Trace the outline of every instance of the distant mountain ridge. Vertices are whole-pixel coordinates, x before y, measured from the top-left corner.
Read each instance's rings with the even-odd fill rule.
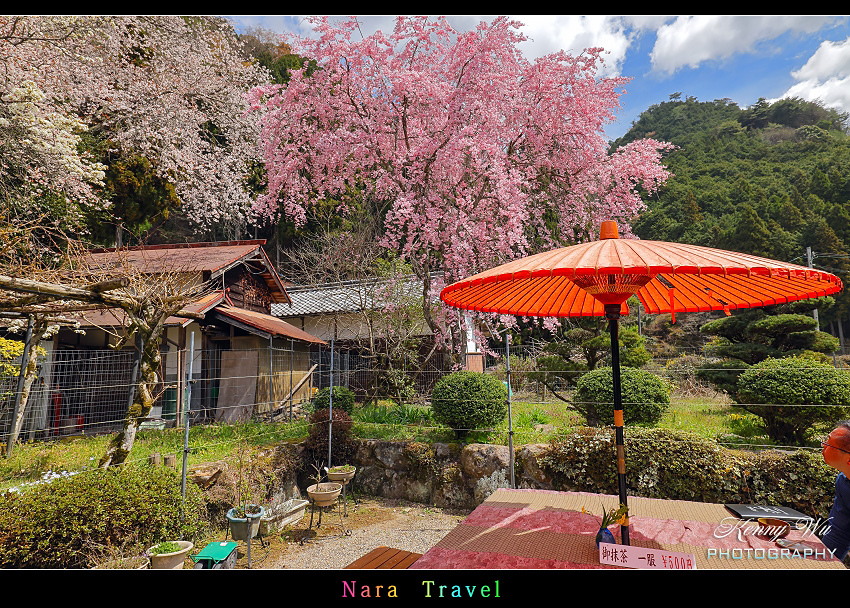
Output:
[[[654,196],[644,198],[649,208],[632,221],[633,230],[640,238],[692,243],[742,252],[807,265],[806,248],[811,247],[814,254],[813,266],[835,273],[846,283],[850,282],[850,137],[848,133],[848,114],[795,98],[768,103],[764,99],[744,110],[728,99],[700,102],[694,98],[671,96],[671,100],[647,108],[624,136],[612,142],[612,149],[644,136],[670,142],[679,147],[666,155],[664,161],[674,175]],[[836,297],[836,306],[820,315],[824,331],[838,318],[850,321],[850,298],[846,289]]]

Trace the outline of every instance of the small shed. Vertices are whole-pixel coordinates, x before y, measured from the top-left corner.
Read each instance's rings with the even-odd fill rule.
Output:
[[[271,313],[327,342],[334,340],[339,353],[335,368],[341,370],[340,377],[335,376],[334,383],[347,385],[361,393],[374,383],[375,365],[373,359],[365,359],[361,356],[371,337],[379,346],[384,337],[379,322],[369,325],[381,316],[375,314],[406,302],[418,308],[408,329],[409,337],[418,341],[419,351],[416,358],[408,362],[407,370],[420,393],[427,393],[437,378],[452,368],[450,358],[439,353],[432,353],[434,337],[421,312],[422,280],[412,274],[401,279],[389,280],[377,278],[308,285],[286,285],[291,304],[272,304]],[[483,372],[483,356],[469,331],[465,354],[466,368]],[[467,316],[465,326],[472,327],[472,320]],[[434,273],[433,280],[440,274]]]

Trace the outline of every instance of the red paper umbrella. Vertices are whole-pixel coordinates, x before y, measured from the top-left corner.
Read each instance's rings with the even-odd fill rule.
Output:
[[[604,222],[600,240],[554,250],[520,259],[486,271],[443,288],[441,299],[448,305],[468,310],[525,316],[552,317],[604,316],[606,304],[623,304],[621,312],[628,313],[625,301],[635,293],[648,314],[723,310],[766,306],[833,294],[843,289],[841,280],[830,273],[750,255],[686,244],[618,238],[615,222]]]
[[[602,224],[600,240],[558,249],[517,260],[483,272],[445,287],[439,296],[448,305],[465,310],[535,317],[607,316],[611,333],[614,405],[620,499],[626,505],[625,467],[619,361],[618,336],[618,318],[627,312],[626,299],[635,294],[649,314],[671,313],[675,322],[675,313],[735,309],[767,306],[839,293],[843,286],[841,280],[832,274],[801,266],[749,255],[693,245],[632,239],[619,239],[615,222],[607,221]],[[621,527],[623,544],[628,544],[628,525]]]

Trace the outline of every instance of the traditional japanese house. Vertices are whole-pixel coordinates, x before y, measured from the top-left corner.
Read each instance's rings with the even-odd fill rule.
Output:
[[[129,265],[155,281],[157,276],[178,269],[209,288],[184,310],[203,314],[203,320],[171,316],[167,321],[162,344],[161,389],[149,420],[151,426],[160,426],[180,420],[190,393],[192,418],[220,421],[243,420],[253,415],[276,416],[286,415],[292,406],[309,399],[312,393],[315,353],[326,345],[321,339],[270,314],[272,304],[288,306],[292,303],[282,282],[262,247],[264,240],[238,241],[147,246],[90,250],[90,259],[101,267]],[[49,356],[38,381],[46,388],[28,418],[30,435],[35,429],[48,434],[61,434],[61,430],[109,431],[119,426],[127,408],[132,349],[115,350],[109,348],[116,344],[127,322],[122,310],[109,309],[77,313],[82,331],[62,328],[47,346]],[[190,369],[192,382],[187,386]]]

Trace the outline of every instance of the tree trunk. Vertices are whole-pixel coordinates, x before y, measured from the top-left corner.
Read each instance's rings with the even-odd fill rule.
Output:
[[[152,389],[157,381],[157,373],[160,367],[161,358],[159,351],[160,335],[152,336],[143,336],[138,332],[136,342],[136,348],[141,352],[139,365],[139,375],[133,401],[125,416],[122,430],[113,437],[98,465],[101,469],[119,465],[125,462],[132,448],[141,423],[147,418],[154,404]]]
[[[37,318],[32,321],[32,328],[27,337],[30,342],[30,346],[27,361],[23,360],[24,354],[22,354],[23,381],[18,399],[17,415],[12,422],[8,440],[7,457],[11,455],[14,445],[18,438],[25,419],[31,388],[37,376],[37,366],[38,344],[45,329],[45,325],[43,320]]]
[[[33,337],[35,343],[30,350],[29,358],[26,364],[25,374],[23,388],[21,393],[18,413],[17,418],[13,421],[13,425],[11,431],[11,439],[10,443],[14,443],[17,439],[23,426],[26,414],[31,388],[37,376],[37,344],[38,340],[35,336],[40,336],[42,332],[34,332]]]

